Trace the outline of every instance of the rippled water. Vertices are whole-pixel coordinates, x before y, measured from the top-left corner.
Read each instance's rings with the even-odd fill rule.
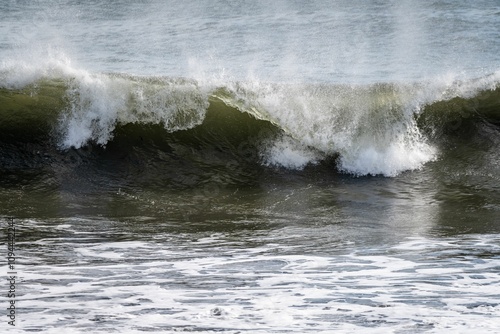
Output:
[[[499,313],[499,236],[474,234],[456,237],[412,237],[380,243],[369,243],[373,236],[363,235],[363,228],[357,227],[358,235],[353,238],[342,232],[356,227],[343,224],[264,224],[261,219],[232,220],[214,231],[205,223],[179,229],[174,222],[161,222],[136,218],[129,221],[115,221],[92,219],[53,220],[49,222],[26,220],[18,223],[26,241],[17,243],[22,252],[22,271],[21,324],[26,331],[65,328],[76,331],[92,327],[92,331],[141,332],[145,331],[244,332],[398,332],[404,333],[456,331],[471,333],[480,329],[485,332],[496,332]]]

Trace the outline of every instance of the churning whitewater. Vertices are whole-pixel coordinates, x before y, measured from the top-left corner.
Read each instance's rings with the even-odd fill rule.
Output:
[[[433,110],[433,104],[446,102],[455,99],[465,100],[463,109],[452,110],[453,118],[483,117],[498,122],[496,110],[499,93],[500,72],[480,78],[463,81],[453,78],[437,78],[432,81],[402,84],[394,83],[379,83],[362,85],[275,83],[252,81],[195,80],[186,78],[142,77],[119,74],[101,74],[75,69],[68,60],[63,58],[40,64],[17,63],[4,65],[0,73],[2,79],[3,121],[22,119],[23,108],[33,108],[30,112],[42,113],[36,116],[54,130],[59,149],[80,148],[90,143],[105,146],[112,138],[116,127],[131,124],[161,124],[168,133],[202,127],[210,107],[215,118],[225,118],[224,109],[231,109],[230,113],[246,113],[258,120],[266,121],[273,130],[274,136],[261,136],[258,151],[262,163],[300,170],[308,164],[317,163],[326,157],[338,156],[338,169],[357,175],[376,175],[395,176],[403,171],[421,168],[425,163],[437,159],[437,149],[418,125],[419,118],[429,109],[430,118],[435,118],[434,124],[425,124],[423,128],[439,128],[449,115],[442,115],[444,108]],[[42,99],[48,99],[42,106],[36,103]],[[217,129],[224,135],[225,128]],[[242,126],[228,123],[227,126]]]

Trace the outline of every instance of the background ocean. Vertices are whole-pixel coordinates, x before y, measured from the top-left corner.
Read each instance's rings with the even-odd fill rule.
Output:
[[[295,333],[498,333],[500,324],[500,0],[456,1],[222,1],[147,1],[8,0],[0,2],[0,209],[2,257],[7,258],[8,223],[15,223],[16,327],[8,325],[8,281],[1,285],[2,331],[65,333],[102,332]],[[0,269],[4,281],[10,271],[5,260]]]

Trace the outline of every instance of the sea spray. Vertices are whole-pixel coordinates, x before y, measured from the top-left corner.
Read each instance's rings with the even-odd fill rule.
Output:
[[[0,75],[3,98],[10,102],[4,104],[10,111],[10,119],[25,118],[33,112],[11,110],[17,108],[31,108],[41,101],[45,101],[38,113],[49,112],[58,115],[53,133],[60,149],[81,148],[92,143],[105,147],[113,138],[117,128],[129,125],[161,125],[168,134],[206,127],[207,112],[211,109],[212,117],[226,119],[204,134],[204,141],[216,147],[223,136],[235,136],[237,132],[230,134],[229,127],[242,127],[246,121],[239,117],[229,117],[229,113],[243,113],[258,121],[266,122],[280,133],[255,140],[251,137],[246,139],[256,151],[251,155],[263,165],[299,169],[336,156],[339,171],[359,175],[376,175],[395,176],[404,171],[418,169],[438,156],[439,136],[432,136],[447,125],[450,112],[455,119],[485,117],[494,122],[497,117],[496,99],[499,80],[499,72],[471,80],[443,77],[416,83],[334,84],[279,83],[256,80],[237,81],[226,78],[199,80],[186,78],[133,76],[124,74],[93,73],[74,67],[66,56],[58,55],[35,64],[23,62],[4,62]],[[223,140],[238,148],[242,144],[228,137]],[[15,93],[19,100],[13,104],[11,96]],[[463,107],[456,109],[458,98]]]
[[[233,92],[238,99],[246,101],[255,110],[262,110],[261,117],[272,121],[285,131],[286,135],[292,138],[302,146],[317,150],[325,156],[339,154],[339,168],[347,172],[361,175],[372,174],[381,174],[392,177],[405,170],[420,168],[425,163],[435,158],[436,151],[421,134],[415,121],[415,114],[418,105],[413,104],[420,88],[416,86],[402,86],[386,84],[363,85],[304,85],[264,84],[257,82],[251,82],[246,85],[238,85]],[[311,163],[317,160],[317,155],[312,152],[301,155],[303,160],[308,155]],[[276,163],[282,153],[282,148],[275,150],[275,158],[270,160]],[[306,163],[302,162],[297,165],[303,167]],[[284,165],[294,166],[286,162]]]
[[[184,80],[154,78],[150,79],[135,78],[123,76],[91,75],[86,75],[73,81],[67,92],[70,103],[69,107],[61,120],[61,131],[64,137],[62,144],[63,148],[73,147],[78,148],[91,141],[104,146],[112,137],[113,131],[117,124],[128,124],[132,123],[149,124],[162,124],[167,131],[172,132],[192,128],[202,123],[209,104],[208,99],[208,92],[198,87],[195,82]]]

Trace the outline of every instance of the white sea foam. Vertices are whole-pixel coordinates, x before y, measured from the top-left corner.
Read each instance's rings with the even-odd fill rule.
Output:
[[[437,151],[421,134],[415,121],[415,115],[421,106],[429,100],[419,100],[423,88],[416,85],[345,85],[267,84],[259,82],[252,82],[233,88],[234,94],[260,112],[256,115],[279,125],[289,137],[294,139],[294,150],[291,150],[291,139],[277,141],[271,155],[274,159],[266,159],[270,164],[283,160],[283,166],[302,168],[309,162],[318,161],[318,153],[314,149],[326,155],[340,154],[339,165],[341,170],[358,175],[375,174],[394,176],[405,170],[418,169],[425,163],[436,158]],[[289,158],[287,162],[285,155]]]
[[[253,248],[241,247],[229,236],[220,232],[195,240],[192,235],[176,235],[174,243],[133,241],[94,243],[90,240],[76,247],[59,239],[36,244],[43,253],[29,255],[18,268],[22,281],[22,293],[17,301],[24,309],[19,315],[19,331],[43,329],[54,332],[64,328],[77,333],[95,330],[128,332],[153,331],[173,332],[186,330],[207,333],[214,331],[260,333],[286,332],[291,333],[335,332],[346,333],[422,332],[437,333],[448,331],[466,333],[495,332],[500,311],[500,278],[498,270],[499,235],[472,235],[456,238],[429,239],[420,237],[404,240],[393,246],[384,246],[341,254],[324,256],[296,254],[279,240]],[[51,264],[41,258],[58,258],[57,263]]]
[[[145,78],[94,73],[76,67],[63,52],[51,52],[47,54],[30,54],[21,59],[4,61],[0,70],[0,87],[21,89],[28,86],[32,88],[33,94],[37,94],[37,85],[41,80],[59,82],[67,87],[66,98],[69,103],[67,109],[61,113],[59,130],[62,148],[74,147],[78,149],[91,141],[104,146],[112,139],[114,130],[117,124],[140,123],[163,124],[167,131],[176,131],[192,128],[203,121],[208,105],[209,88],[200,87],[193,81],[162,78]]]
[[[291,137],[283,134],[279,139],[275,139],[269,142],[265,147],[261,148],[263,158],[265,165],[283,167],[298,170],[303,169],[306,165],[318,162],[323,157],[312,149],[305,146],[303,144]]]
[[[418,169],[437,157],[438,151],[421,133],[414,119],[426,104],[458,97],[471,98],[480,91],[487,89],[496,89],[500,80],[500,72],[472,80],[461,79],[455,75],[442,76],[419,84],[397,83],[358,85],[288,83],[284,84],[262,82],[256,79],[243,82],[233,81],[227,76],[203,78],[202,74],[198,73],[198,80],[148,77],[144,78],[125,75],[93,73],[77,68],[64,53],[53,51],[43,56],[39,55],[17,60],[4,60],[0,73],[0,86],[11,88],[20,88],[35,84],[33,91],[36,95],[36,84],[41,80],[62,81],[66,87],[67,109],[61,113],[59,131],[61,148],[79,148],[91,142],[105,146],[112,138],[117,125],[130,123],[161,124],[170,132],[192,128],[202,123],[209,105],[209,99],[218,87],[223,87],[233,96],[227,101],[258,118],[267,120],[284,130],[284,135],[260,149],[265,164],[301,170],[308,164],[317,162],[326,156],[339,155],[338,166],[340,170],[357,175],[377,175],[394,176],[406,170]]]
[[[158,79],[152,83],[128,77],[119,77],[103,75],[86,75],[74,81],[68,92],[71,103],[69,112],[61,119],[61,130],[64,134],[63,147],[81,147],[91,140],[104,146],[112,137],[114,128],[119,124],[139,123],[148,124],[161,124],[170,132],[192,128],[203,121],[208,104],[208,93],[192,82],[184,81],[173,81]]]

